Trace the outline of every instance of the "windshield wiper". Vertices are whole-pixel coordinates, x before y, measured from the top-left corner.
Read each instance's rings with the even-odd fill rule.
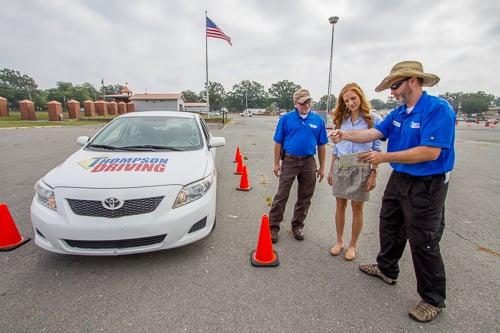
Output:
[[[101,144],[91,144],[86,147],[98,148],[112,150],[116,150],[121,148],[113,146]]]
[[[167,150],[178,151],[182,151],[185,149],[182,149],[175,147],[160,145],[135,145],[137,146],[132,146],[118,147],[118,149],[131,150],[146,150],[144,149],[151,150]]]

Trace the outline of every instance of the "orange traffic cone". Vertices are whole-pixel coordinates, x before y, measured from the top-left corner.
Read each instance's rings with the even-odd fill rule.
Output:
[[[247,167],[243,165],[242,173],[239,187],[237,187],[237,190],[248,191],[252,189],[251,185],[249,184],[247,172]]]
[[[4,203],[0,203],[0,251],[9,251],[14,249],[24,244],[30,240],[30,238],[23,238],[19,233],[6,204]]]
[[[271,238],[270,228],[269,223],[269,219],[267,215],[262,215],[262,221],[259,236],[259,238],[256,250],[251,252],[251,265],[258,267],[274,267],[279,265],[279,260],[277,254],[273,249]]]
[[[236,148],[235,157],[233,161],[233,163],[236,163],[238,160],[238,158],[241,158],[240,150],[238,146]]]
[[[237,165],[236,169],[234,173],[235,174],[241,175],[243,170],[243,166],[244,166],[243,164],[241,155],[239,155],[239,157],[237,159]]]

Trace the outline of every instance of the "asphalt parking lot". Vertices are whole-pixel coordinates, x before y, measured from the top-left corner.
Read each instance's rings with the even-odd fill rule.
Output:
[[[447,271],[448,291],[447,307],[437,319],[427,324],[416,323],[407,316],[407,309],[418,301],[415,278],[408,247],[403,257],[398,285],[389,286],[358,271],[358,263],[374,261],[378,248],[378,214],[381,198],[390,169],[386,164],[380,168],[377,187],[365,207],[365,220],[358,257],[353,263],[330,256],[328,252],[335,239],[333,216],[335,203],[325,179],[317,188],[306,224],[304,242],[295,241],[290,230],[291,209],[296,196],[292,192],[279,241],[275,246],[281,265],[275,268],[255,268],[250,265],[250,251],[255,249],[262,214],[269,212],[268,204],[277,189],[277,181],[272,172],[272,138],[277,117],[235,117],[226,128],[213,128],[214,135],[226,137],[226,146],[217,150],[218,178],[217,227],[206,239],[184,247],[160,252],[116,257],[65,256],[46,252],[31,242],[14,251],[0,253],[0,332],[66,332],[93,331],[152,332],[162,331],[319,332],[348,331],[428,332],[499,332],[500,258],[499,220],[500,166],[500,128],[493,129],[474,124],[470,128],[461,123],[457,129],[455,170],[451,177],[446,208],[446,229],[441,245]],[[76,142],[77,136],[94,134],[98,126],[0,130],[0,202],[6,202],[22,235],[34,237],[28,215],[35,182],[79,147]],[[240,178],[233,174],[235,166],[232,162],[237,145],[246,158],[252,190],[248,192],[235,191]],[[350,233],[347,221],[346,236]]]

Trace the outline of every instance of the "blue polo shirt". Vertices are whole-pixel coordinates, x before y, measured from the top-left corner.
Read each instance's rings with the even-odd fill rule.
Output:
[[[455,129],[455,114],[448,102],[443,99],[429,95],[424,91],[414,108],[408,115],[406,111],[406,105],[402,105],[394,110],[379,124],[375,126],[388,140],[387,152],[395,152],[405,150],[419,146],[429,146],[442,148],[439,156],[436,160],[412,164],[390,163],[392,167],[395,171],[407,173],[416,176],[424,176],[444,173],[453,170],[455,155],[454,149]]]
[[[317,113],[309,112],[305,118],[300,117],[299,113],[295,108],[293,111],[289,112],[280,118],[275,131],[274,140],[276,143],[281,144],[285,152],[291,155],[298,156],[302,156],[315,155],[316,151],[316,146],[326,144],[328,140],[324,121]]]

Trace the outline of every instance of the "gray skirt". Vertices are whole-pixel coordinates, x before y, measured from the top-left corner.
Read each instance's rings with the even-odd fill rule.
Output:
[[[366,191],[366,184],[371,171],[370,164],[357,161],[357,154],[341,155],[335,162],[333,174],[333,197],[348,199],[354,201],[364,202],[369,200],[369,192]]]

